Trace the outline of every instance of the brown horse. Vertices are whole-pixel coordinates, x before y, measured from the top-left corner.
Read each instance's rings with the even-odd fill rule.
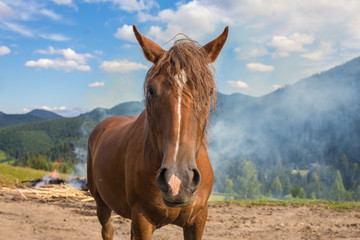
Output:
[[[134,24],[133,30],[146,58],[154,64],[147,74],[144,85],[146,108],[139,116],[122,117],[118,116],[108,118],[99,123],[92,132],[88,141],[87,171],[89,188],[96,201],[98,218],[102,226],[102,239],[113,239],[113,229],[110,218],[112,210],[123,217],[131,219],[131,239],[151,239],[153,231],[167,224],[174,224],[183,228],[184,239],[201,239],[207,216],[207,201],[212,190],[213,178],[213,172],[206,149],[206,128],[211,107],[216,102],[216,87],[213,76],[213,71],[209,66],[218,56],[226,40],[228,32],[228,26],[219,37],[202,47],[190,39],[177,40],[168,51],[163,50],[160,46],[140,34]]]

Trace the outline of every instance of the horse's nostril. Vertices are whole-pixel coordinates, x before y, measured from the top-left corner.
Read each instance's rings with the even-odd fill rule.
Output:
[[[192,181],[190,185],[190,188],[191,192],[195,192],[199,186],[201,181],[201,175],[198,169],[196,168],[195,168],[191,171],[193,171],[193,177]]]
[[[168,184],[166,180],[166,173],[167,169],[166,168],[163,168],[159,169],[156,179],[156,182],[158,186],[161,190],[162,192],[167,193],[168,191]]]

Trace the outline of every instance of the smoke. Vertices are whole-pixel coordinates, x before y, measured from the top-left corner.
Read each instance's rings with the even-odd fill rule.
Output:
[[[87,144],[88,138],[96,124],[105,119],[109,117],[117,115],[117,116],[138,115],[143,111],[144,107],[144,102],[128,102],[117,105],[110,109],[97,108],[90,112],[79,116],[84,121],[79,130],[80,132],[80,139],[74,143],[75,149],[74,147],[74,152],[79,162],[75,164],[74,169],[75,167],[75,175],[82,177],[86,177],[87,173],[86,167],[87,161]]]
[[[232,160],[248,159],[255,163],[259,171],[269,175],[284,167],[288,169],[311,169],[311,164],[315,163],[322,167],[329,165],[339,169],[339,159],[345,154],[349,159],[350,163],[359,162],[360,146],[360,138],[359,134],[360,126],[360,99],[359,95],[360,83],[357,79],[360,73],[360,59],[354,59],[346,64],[302,80],[291,86],[287,86],[265,96],[256,98],[239,94],[227,95],[219,95],[219,110],[211,116],[213,124],[211,131],[212,138],[210,144],[209,153],[215,172],[220,173],[226,163]]]
[[[107,110],[102,108],[98,108],[88,113],[80,116],[84,121],[79,130],[80,132],[80,139],[76,142],[74,143],[75,149],[74,147],[74,152],[79,162],[75,164],[74,168],[75,174],[76,175],[83,178],[86,178],[87,174],[87,144],[88,138],[92,130],[98,122],[99,122],[110,116],[107,112]]]

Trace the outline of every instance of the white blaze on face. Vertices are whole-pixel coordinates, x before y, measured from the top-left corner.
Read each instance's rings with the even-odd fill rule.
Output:
[[[181,108],[182,96],[184,85],[187,81],[187,77],[185,71],[183,70],[181,70],[181,78],[177,75],[174,77],[180,89],[178,96],[177,115],[178,119],[177,132],[177,138],[175,148],[174,158],[174,162],[176,162],[177,158],[177,153],[178,153],[180,137],[181,121]]]

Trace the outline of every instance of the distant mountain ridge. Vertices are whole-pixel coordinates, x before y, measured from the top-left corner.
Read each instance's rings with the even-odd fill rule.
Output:
[[[131,101],[129,102],[121,103],[109,109],[103,108],[97,108],[89,112],[80,115],[79,118],[80,118],[86,121],[96,121],[98,122],[110,116],[116,116],[139,115],[144,109],[144,103],[139,101]]]
[[[0,112],[0,127],[6,127],[20,124],[24,124],[34,122],[57,119],[59,118],[63,118],[63,117],[55,113],[48,111],[39,109],[35,109],[25,114],[6,114],[2,112]]]

